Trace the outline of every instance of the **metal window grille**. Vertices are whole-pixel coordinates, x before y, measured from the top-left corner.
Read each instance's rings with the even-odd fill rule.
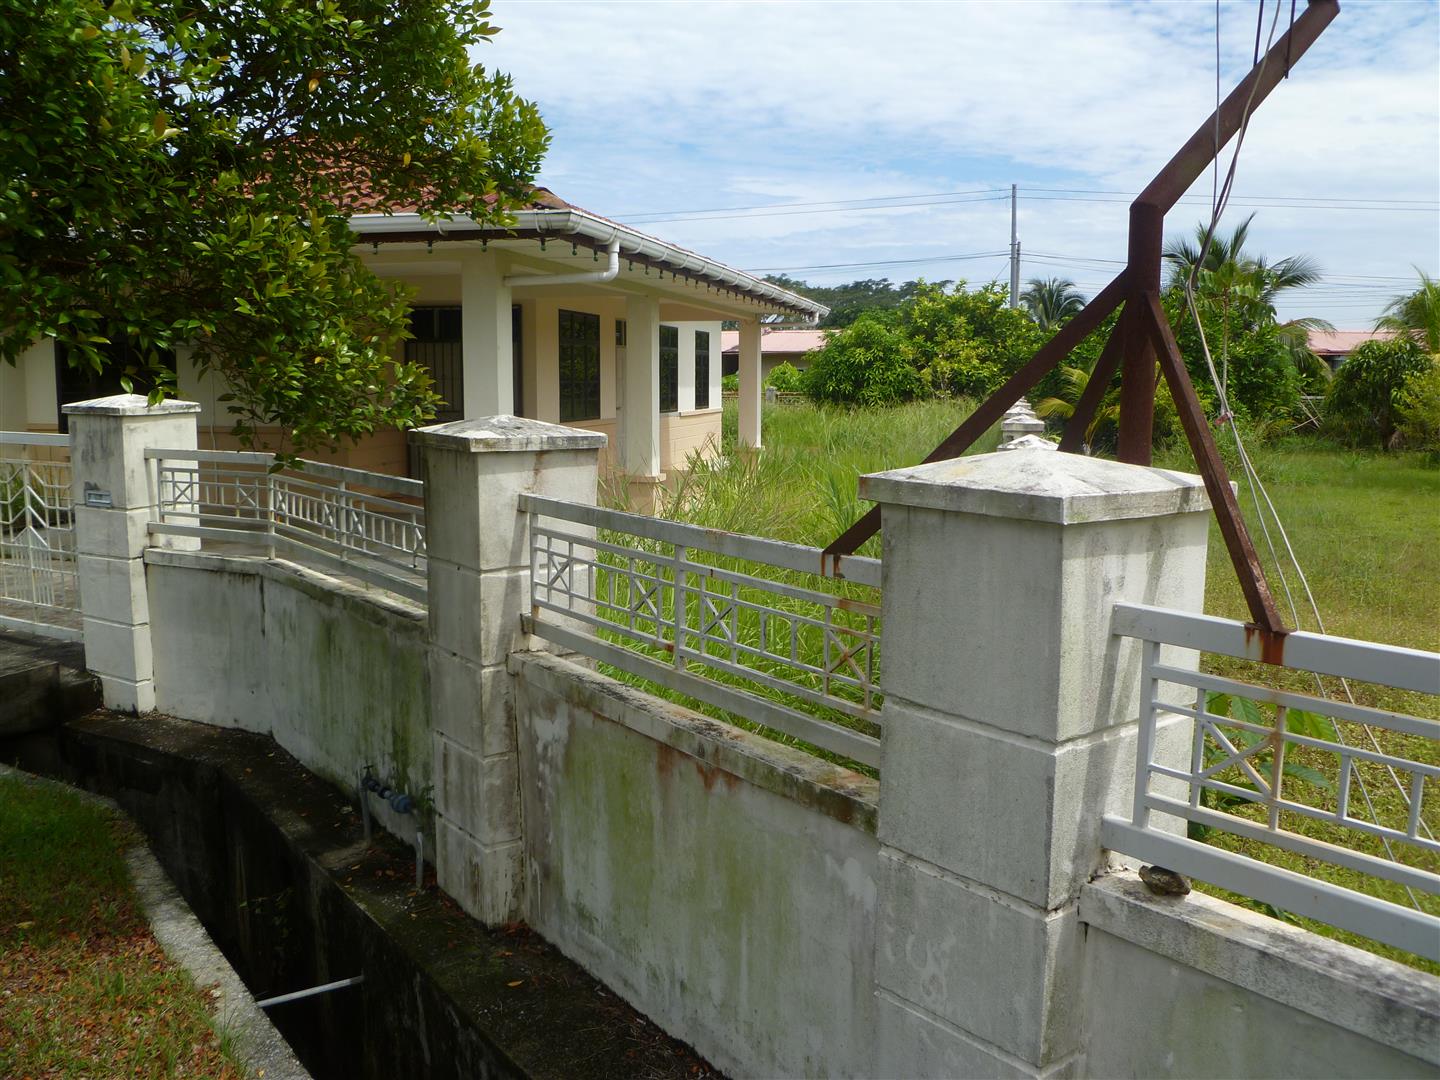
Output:
[[[1122,603],[1114,608],[1112,632],[1142,641],[1141,707],[1132,819],[1105,817],[1102,834],[1106,846],[1261,901],[1440,961],[1440,875],[1435,872],[1440,845],[1433,837],[1440,815],[1440,721],[1186,669],[1175,650],[1189,650],[1268,662],[1267,672],[1293,671],[1440,696],[1440,654],[1315,634],[1294,632],[1283,639],[1283,658],[1265,655],[1259,634],[1241,622]],[[1367,876],[1412,906],[1270,864],[1253,856],[1199,840],[1212,832],[1264,847],[1274,847]],[[1180,734],[1189,735],[1189,762],[1181,767],[1156,749]],[[1162,826],[1178,818],[1194,836],[1176,835]]]
[[[69,436],[0,432],[0,625],[58,638],[76,640],[81,637],[80,607],[73,521],[71,468],[68,458]]]
[[[520,509],[531,514],[531,614],[526,621],[528,631],[657,684],[842,756],[878,766],[880,570],[878,560],[851,557],[839,561],[832,576],[821,576],[823,554],[819,549],[717,531],[533,495],[520,496]]]
[[[679,331],[676,326],[663,325],[659,326],[659,411],[663,413],[678,411]]]
[[[695,406],[696,410],[709,408],[710,388],[710,334],[706,331],[695,331]]]
[[[600,318],[596,314],[562,310],[559,314],[559,392],[561,421],[591,420],[600,418]]]

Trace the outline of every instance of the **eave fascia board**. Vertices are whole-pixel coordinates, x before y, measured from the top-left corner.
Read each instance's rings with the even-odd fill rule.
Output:
[[[413,213],[354,215],[350,220],[351,229],[361,238],[376,239],[395,235],[433,233],[437,240],[500,239],[511,232],[530,233],[560,237],[579,237],[601,247],[617,240],[622,257],[632,257],[680,273],[710,280],[724,287],[736,289],[768,303],[808,316],[813,324],[830,312],[827,307],[749,274],[629,228],[576,209],[515,211],[506,226],[483,226],[466,217],[436,222]]]

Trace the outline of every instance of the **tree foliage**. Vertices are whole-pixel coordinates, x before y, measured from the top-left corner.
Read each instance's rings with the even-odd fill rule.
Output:
[[[904,401],[932,395],[983,396],[994,390],[1035,352],[1046,336],[1024,312],[1010,309],[1004,289],[992,283],[974,291],[921,282],[910,299],[893,311],[866,311],[851,325],[831,335],[806,374],[806,390],[814,399],[831,403],[872,404]]]
[[[1396,298],[1390,302],[1376,323],[1376,329],[1395,331],[1416,338],[1430,355],[1440,356],[1440,279],[1433,278],[1419,270],[1420,286],[1413,292]]]
[[[1373,340],[1362,344],[1349,356],[1336,373],[1326,398],[1324,411],[1325,421],[1334,433],[1355,444],[1389,447],[1394,436],[1409,382],[1430,372],[1434,361],[1417,340],[1401,335],[1391,340]]]
[[[1022,305],[1043,331],[1054,331],[1084,308],[1086,301],[1072,280],[1052,277],[1047,279],[1031,279],[1019,298]]]
[[[1234,414],[1252,419],[1289,417],[1297,413],[1301,390],[1322,391],[1329,371],[1308,346],[1308,331],[1330,327],[1322,319],[1279,320],[1276,310],[1276,298],[1287,291],[1306,287],[1320,280],[1320,269],[1308,256],[1292,256],[1273,262],[1244,250],[1253,214],[1227,234],[1216,234],[1205,249],[1205,226],[1198,226],[1193,237],[1173,239],[1165,244],[1164,257],[1171,267],[1165,305],[1198,394],[1209,400],[1214,394],[1200,335],[1183,297],[1184,283],[1193,278],[1198,316]]]
[[[830,307],[830,313],[818,324],[822,327],[831,328],[849,326],[864,313],[875,311],[892,311],[901,307],[915,296],[924,282],[917,279],[897,285],[886,279],[866,279],[833,286],[812,286],[803,281],[781,274],[768,276],[766,280]],[[952,284],[949,280],[935,283],[939,288]]]
[[[423,371],[391,358],[405,327],[406,301],[359,263],[345,221],[352,212],[402,206],[436,218],[455,211],[494,221],[526,194],[549,138],[534,106],[516,96],[508,77],[471,65],[467,50],[495,35],[487,0],[377,0],[228,3],[217,0],[0,0],[0,355],[12,362],[31,341],[54,336],[71,363],[102,369],[123,341],[134,359],[124,374],[165,391],[174,379],[160,361],[164,351],[190,345],[198,368],[222,375],[234,388],[231,410],[242,437],[276,424],[296,450],[421,421],[435,401]]]

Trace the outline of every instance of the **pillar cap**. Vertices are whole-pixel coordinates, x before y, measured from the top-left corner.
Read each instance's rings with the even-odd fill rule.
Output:
[[[487,452],[531,452],[555,450],[598,449],[607,445],[607,437],[604,433],[554,424],[532,419],[503,414],[494,416],[465,419],[412,430],[409,437],[412,445],[472,453]]]
[[[135,394],[121,394],[79,402],[64,404],[61,411],[67,415],[142,416],[168,416],[200,413],[202,407],[199,403],[170,398],[153,405],[149,404],[147,396]]]
[[[1211,507],[1200,476],[1067,453],[1033,449],[1014,450],[957,458],[860,477],[859,496],[872,502],[1057,524],[1072,524],[1206,511]]]

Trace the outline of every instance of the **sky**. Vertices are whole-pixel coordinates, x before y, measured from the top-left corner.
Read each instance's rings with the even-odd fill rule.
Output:
[[[1022,278],[1064,276],[1093,296],[1125,257],[1127,204],[1211,112],[1216,92],[1216,6],[1206,0],[1127,3],[1076,0],[804,2],[494,0],[493,16],[502,33],[474,53],[479,61],[513,76],[518,91],[538,104],[554,138],[539,180],[564,199],[746,270],[829,284],[862,278],[1008,280],[1011,184],[1018,185]],[[1254,213],[1247,249],[1274,259],[1302,252],[1318,260],[1323,283],[1281,299],[1281,317],[1318,316],[1342,328],[1368,328],[1390,297],[1414,289],[1418,268],[1440,273],[1440,0],[1344,0],[1340,15],[1251,119],[1222,232]],[[1255,40],[1258,0],[1221,1],[1218,63],[1223,94],[1250,68]],[[1189,235],[1209,217],[1212,179],[1208,172],[1166,219],[1166,235]],[[1278,8],[1277,38],[1288,24],[1291,4],[1272,0],[1263,9],[1267,35]]]

